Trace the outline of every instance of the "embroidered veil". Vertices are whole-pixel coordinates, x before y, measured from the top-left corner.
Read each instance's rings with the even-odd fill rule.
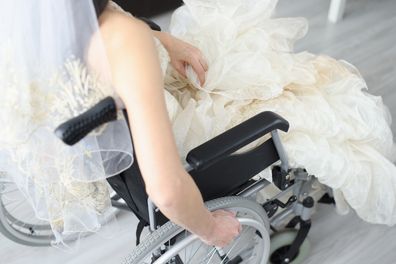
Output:
[[[54,133],[55,128],[63,122],[85,111],[107,96],[115,96],[111,83],[111,76],[98,73],[109,72],[106,56],[100,35],[98,22],[92,1],[80,0],[38,0],[34,1],[14,0],[3,2],[0,11],[0,122],[2,126],[0,130],[0,170],[3,176],[15,182],[21,192],[33,207],[36,217],[49,222],[55,235],[54,244],[61,244],[72,236],[86,232],[96,232],[101,227],[104,218],[111,207],[109,187],[105,179],[119,173],[129,167],[133,162],[132,147],[128,127],[120,112],[118,120],[107,124],[99,128],[72,147],[65,145]]]

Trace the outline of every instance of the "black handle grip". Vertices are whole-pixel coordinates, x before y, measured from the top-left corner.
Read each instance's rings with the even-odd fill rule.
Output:
[[[117,110],[115,100],[111,97],[106,97],[90,109],[78,116],[62,124],[55,130],[55,134],[67,145],[74,145],[82,139],[88,134],[96,128],[106,123],[117,119]]]
[[[210,166],[250,143],[257,139],[274,130],[281,130],[287,132],[289,128],[289,123],[280,116],[272,112],[267,111],[259,114],[230,129],[214,138],[199,146],[189,152],[186,158],[187,162],[195,169],[204,169]]]

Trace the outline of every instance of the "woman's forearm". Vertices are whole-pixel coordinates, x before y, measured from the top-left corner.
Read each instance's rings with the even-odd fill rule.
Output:
[[[162,187],[152,183],[153,186],[147,186],[148,193],[155,204],[160,208],[161,212],[174,222],[192,232],[205,239],[209,237],[214,227],[214,221],[212,215],[204,206],[202,196],[190,175],[184,170],[184,169],[179,171],[179,175],[172,181],[168,181]]]

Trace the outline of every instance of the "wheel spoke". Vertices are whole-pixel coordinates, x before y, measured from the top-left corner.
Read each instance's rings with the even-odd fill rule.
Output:
[[[18,208],[19,208],[24,204],[22,200],[19,204],[15,205],[12,209],[14,211]]]
[[[15,203],[21,202],[23,201],[17,200],[10,200],[6,198],[5,200],[7,200],[7,204],[6,204],[2,201],[0,201],[0,202],[3,206],[4,207],[6,208]]]
[[[215,255],[216,251],[217,251],[216,248],[212,248],[214,249],[210,250],[214,252],[208,254],[208,255],[211,254],[211,256],[208,261],[207,264],[209,264],[212,259]]]
[[[3,195],[17,192],[18,191],[20,190],[17,188],[15,188],[15,189],[3,191],[0,191],[0,194]]]
[[[184,260],[188,259],[186,257],[187,251],[185,248],[184,253]],[[185,239],[187,235],[187,231],[185,231],[184,233],[184,237]]]
[[[242,236],[239,236],[236,240],[235,244],[234,244],[224,257],[222,257],[222,262],[219,264],[223,264],[225,263],[223,262],[227,260],[229,255],[239,242],[240,241],[240,237]]]
[[[203,242],[199,243],[197,248],[194,253],[190,258],[189,256],[189,261],[186,263],[190,263],[190,262],[194,257],[201,247],[202,247],[203,243],[201,243]]]

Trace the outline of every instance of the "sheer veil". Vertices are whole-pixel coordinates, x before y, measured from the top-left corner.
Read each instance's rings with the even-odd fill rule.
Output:
[[[54,131],[59,124],[83,112],[107,96],[115,96],[109,74],[107,61],[100,35],[96,14],[92,1],[82,0],[38,0],[34,1],[16,0],[2,2],[0,13],[0,103],[1,107],[0,120],[2,127],[0,131],[0,170],[13,180],[34,209],[37,218],[50,222],[55,236],[54,244],[63,244],[70,235],[98,231],[102,224],[101,220],[111,206],[109,188],[105,179],[119,173],[133,164],[132,145],[127,125],[120,112],[118,120],[101,127],[72,147],[67,146],[55,136]]]

